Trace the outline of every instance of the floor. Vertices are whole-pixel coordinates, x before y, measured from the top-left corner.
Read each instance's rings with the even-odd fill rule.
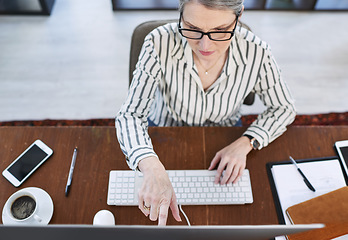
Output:
[[[50,16],[0,16],[0,121],[21,120],[64,119],[114,118],[126,96],[128,84],[128,65],[131,34],[136,25],[146,20],[178,18],[178,13],[174,11],[127,11],[113,12],[110,0],[57,0]],[[348,33],[346,29],[348,20],[348,12],[318,12],[246,11],[243,16],[243,21],[249,25],[255,33],[272,46],[273,53],[278,63],[296,101],[296,106],[299,114],[309,114],[348,111]],[[259,100],[253,106],[242,108],[245,114],[261,112],[264,108]]]

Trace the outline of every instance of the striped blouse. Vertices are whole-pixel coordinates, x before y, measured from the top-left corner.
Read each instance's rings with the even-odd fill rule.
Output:
[[[118,141],[131,169],[135,169],[141,159],[151,156],[157,156],[153,149],[152,143],[147,131],[149,119],[159,126],[234,126],[241,116],[240,109],[244,99],[252,90],[258,95],[267,108],[248,128],[245,133],[256,138],[260,144],[260,149],[266,146],[284,132],[286,128],[294,119],[296,115],[292,97],[286,84],[282,79],[279,69],[271,53],[269,45],[244,28],[238,28],[231,42],[227,59],[220,76],[208,89],[204,90],[198,74],[197,68],[193,60],[192,50],[186,40],[178,31],[177,23],[171,23],[160,27],[154,30],[145,38],[127,98],[117,115],[115,123]]]

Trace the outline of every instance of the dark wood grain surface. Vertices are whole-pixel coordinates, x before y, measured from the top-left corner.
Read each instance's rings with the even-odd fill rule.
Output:
[[[39,187],[49,193],[54,203],[54,213],[50,224],[92,224],[95,213],[102,209],[109,209],[115,216],[117,224],[156,224],[149,220],[135,207],[124,207],[108,206],[106,202],[107,197],[108,179],[110,170],[122,169],[129,170],[117,141],[115,128],[111,127],[0,127],[0,170],[2,171],[24,150],[36,139],[40,139],[54,150],[54,154],[25,182],[17,189],[4,178],[0,176],[0,203],[1,209],[10,195],[20,189],[28,187]],[[348,126],[339,126],[301,127],[289,127],[287,132],[267,147],[259,151],[255,151],[248,155],[247,167],[250,171],[254,203],[249,205],[223,206],[183,206],[193,225],[259,224],[277,224],[278,222],[265,166],[267,162],[287,160],[289,155],[297,159],[331,156],[335,155],[333,145],[335,141],[348,139]],[[242,127],[211,127],[207,128],[197,127],[154,127],[149,129],[155,150],[167,169],[206,169],[217,151],[229,144],[243,134],[246,128]],[[65,197],[64,192],[72,156],[73,150],[76,145],[79,149],[71,189],[69,196]],[[168,224],[186,224],[176,222],[169,213]]]

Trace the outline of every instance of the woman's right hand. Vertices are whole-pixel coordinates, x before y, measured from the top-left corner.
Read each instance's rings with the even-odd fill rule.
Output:
[[[164,167],[157,157],[149,157],[144,159],[139,162],[138,166],[140,170],[143,174],[143,181],[141,189],[139,190],[138,197],[139,203],[138,207],[144,214],[146,216],[150,215],[150,220],[155,222],[158,218],[158,225],[166,225],[168,214],[169,207],[171,209],[173,216],[177,221],[181,221],[177,202],[175,194],[167,173],[166,172]]]

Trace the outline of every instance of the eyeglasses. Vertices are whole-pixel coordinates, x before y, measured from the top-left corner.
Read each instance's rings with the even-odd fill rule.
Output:
[[[226,41],[230,40],[233,36],[238,22],[238,14],[236,17],[234,29],[231,31],[215,31],[205,32],[197,30],[187,29],[181,27],[182,12],[180,13],[179,24],[179,29],[178,29],[181,35],[186,38],[191,39],[197,40],[202,39],[204,35],[207,35],[211,41]]]

